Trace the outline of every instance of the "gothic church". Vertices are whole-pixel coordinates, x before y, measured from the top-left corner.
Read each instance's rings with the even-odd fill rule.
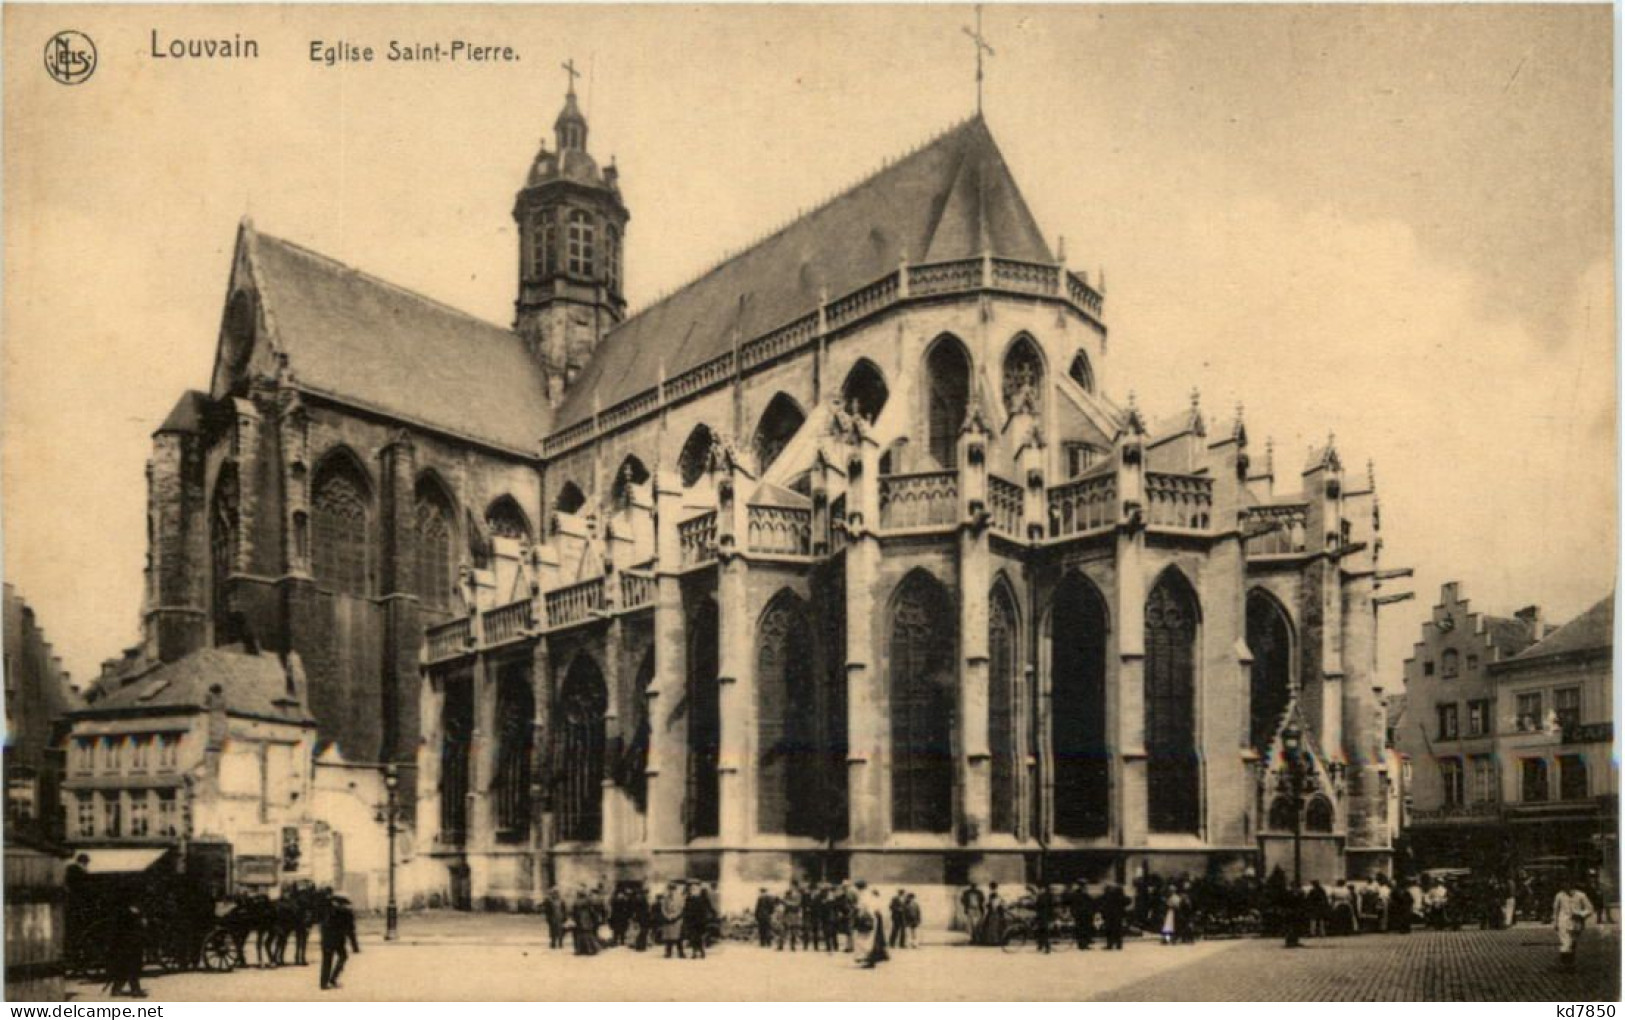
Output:
[[[1110,376],[1104,291],[1045,241],[981,115],[961,123],[651,306],[628,316],[622,250],[630,219],[614,167],[596,163],[573,91],[516,197],[519,284],[512,330],[485,323],[253,228],[239,228],[210,390],[186,394],[153,439],[145,645],[154,658],[245,639],[302,656],[322,737],[351,762],[397,762],[416,786],[412,855],[434,861],[434,891],[462,906],[531,905],[553,884],[688,875],[716,881],[730,910],[790,876],[856,878],[917,888],[946,916],[948,889],[967,881],[1290,868],[1292,828],[1304,829],[1306,874],[1324,878],[1387,868],[1390,850],[1384,722],[1375,659],[1379,518],[1373,479],[1347,476],[1331,442],[1291,469],[1252,447],[1242,417],[1211,421],[1198,403],[1152,421]],[[1298,818],[1281,792],[1281,731],[1304,730],[1311,788]]]

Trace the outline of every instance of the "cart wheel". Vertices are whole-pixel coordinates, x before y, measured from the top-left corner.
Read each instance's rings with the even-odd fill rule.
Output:
[[[1002,947],[1005,952],[1010,953],[1023,951],[1027,947],[1029,940],[1029,931],[1024,927],[1016,927],[1009,931],[1005,936]]]
[[[233,971],[235,964],[235,950],[233,941],[228,931],[223,928],[214,928],[205,938],[202,951],[202,965],[207,971],[228,972]]]

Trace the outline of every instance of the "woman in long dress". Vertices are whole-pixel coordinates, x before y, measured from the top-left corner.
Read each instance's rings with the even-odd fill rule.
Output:
[[[870,917],[872,928],[872,943],[862,963],[863,968],[872,969],[880,963],[888,960],[886,925],[886,908],[878,888],[870,891],[869,898],[863,901],[862,908]]]
[[[1164,918],[1161,927],[1162,945],[1173,945],[1179,930],[1178,923],[1180,910],[1182,906],[1182,897],[1177,888],[1171,888],[1166,898]]]
[[[684,958],[683,936],[685,899],[683,888],[674,882],[668,884],[667,891],[660,903],[659,919],[660,925],[660,938],[665,948],[665,958],[672,958],[674,948],[678,958]]]

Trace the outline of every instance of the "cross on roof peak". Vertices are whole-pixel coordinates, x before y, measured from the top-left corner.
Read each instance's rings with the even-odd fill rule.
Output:
[[[976,60],[977,110],[978,114],[982,112],[983,81],[984,76],[983,65],[984,52],[987,56],[996,55],[994,49],[988,42],[982,30],[982,5],[975,5],[976,25],[974,31],[968,26],[962,26],[963,32],[972,39],[975,46]]]
[[[575,80],[581,76],[581,72],[576,69],[572,58],[562,63],[561,66],[567,72],[568,78],[568,94],[573,95],[574,91]]]

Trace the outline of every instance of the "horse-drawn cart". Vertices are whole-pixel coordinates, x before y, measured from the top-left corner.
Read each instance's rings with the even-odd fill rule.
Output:
[[[120,916],[132,906],[140,910],[146,967],[162,971],[196,970],[231,970],[236,958],[232,938],[216,914],[223,890],[218,870],[208,866],[208,854],[196,853],[183,857],[178,847],[134,849],[93,849],[86,851],[87,863],[69,868],[65,960],[67,973],[91,979],[105,975],[114,949],[128,929]]]

